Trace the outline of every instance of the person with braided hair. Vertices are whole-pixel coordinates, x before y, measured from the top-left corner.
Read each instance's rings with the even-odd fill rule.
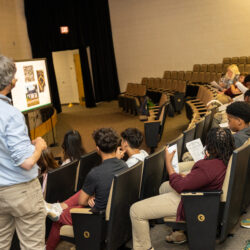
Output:
[[[135,203],[131,206],[130,215],[132,224],[133,240],[133,250],[140,250],[153,249],[150,238],[150,229],[148,220],[166,217],[176,217],[177,221],[184,220],[185,218],[180,192],[187,191],[201,190],[205,191],[212,190],[221,190],[224,180],[228,163],[231,155],[235,147],[232,135],[229,129],[225,128],[214,128],[209,131],[206,139],[205,158],[195,163],[189,174],[185,175],[176,173],[172,165],[172,161],[173,157],[176,152],[169,153],[168,148],[166,148],[166,168],[169,175],[169,181],[162,184],[160,188],[160,195],[155,196]],[[176,231],[166,237],[167,242],[177,243],[179,244],[186,241],[186,237],[183,231]]]
[[[250,136],[250,129],[249,125],[250,119],[250,104],[247,102],[234,102],[227,107],[226,111],[228,120],[229,128],[234,132],[235,132],[233,135],[235,142],[236,149],[242,145],[247,141]]]

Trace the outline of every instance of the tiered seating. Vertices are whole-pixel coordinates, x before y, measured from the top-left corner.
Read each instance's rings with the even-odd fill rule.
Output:
[[[204,116],[207,110],[207,108],[206,106],[208,102],[214,99],[215,99],[216,95],[217,94],[207,87],[203,86],[199,86],[199,90],[195,99],[193,99],[186,101],[186,113],[189,120],[190,120],[194,117],[193,116],[197,117],[201,117]]]
[[[141,84],[132,83],[128,83],[127,86],[126,92],[120,95],[119,94],[118,101],[119,107],[121,107],[125,112],[129,112],[136,115],[138,114],[138,110],[140,106],[140,98],[145,97],[146,95],[146,86]]]

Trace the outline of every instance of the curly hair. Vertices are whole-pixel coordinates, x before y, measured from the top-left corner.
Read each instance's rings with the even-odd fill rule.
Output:
[[[82,145],[82,142],[81,137],[78,131],[74,130],[70,130],[65,134],[63,144],[62,142],[62,147],[64,151],[64,159],[65,161],[68,157],[71,161],[75,160],[79,160],[81,156],[85,153],[85,151]]]
[[[220,128],[213,128],[208,132],[206,140],[206,150],[210,156],[206,159],[219,159],[223,161],[225,165],[227,165],[235,147],[234,139],[232,135],[230,130],[226,128],[222,128],[218,127]]]
[[[136,128],[127,128],[126,130],[121,133],[121,137],[128,142],[128,143],[131,148],[139,148],[141,145],[143,140],[143,136],[141,132]]]
[[[13,61],[10,59],[2,55],[0,55],[0,91],[2,91],[7,86],[11,83],[15,75],[16,71],[16,67]]]
[[[119,141],[118,142],[119,138],[116,132],[111,128],[101,128],[99,129],[94,131],[92,135],[94,140],[96,144],[96,146],[98,146],[102,152],[107,153],[111,153],[116,151]]]
[[[246,102],[238,101],[229,105],[226,109],[226,113],[235,117],[237,117],[241,119],[246,123],[249,123],[250,121],[250,104]]]

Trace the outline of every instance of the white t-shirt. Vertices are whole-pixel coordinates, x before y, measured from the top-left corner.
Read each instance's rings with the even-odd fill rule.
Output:
[[[132,155],[126,162],[126,165],[127,163],[128,167],[132,167],[133,166],[137,163],[139,162],[137,161],[144,161],[145,157],[149,156],[148,155],[148,153],[146,151],[142,150],[140,150],[140,153]]]

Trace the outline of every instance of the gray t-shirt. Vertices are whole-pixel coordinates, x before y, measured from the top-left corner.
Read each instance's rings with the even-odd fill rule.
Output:
[[[250,127],[248,127],[246,128],[241,130],[234,134],[233,135],[233,136],[235,140],[235,147],[238,148],[244,144],[248,139],[250,136]]]

